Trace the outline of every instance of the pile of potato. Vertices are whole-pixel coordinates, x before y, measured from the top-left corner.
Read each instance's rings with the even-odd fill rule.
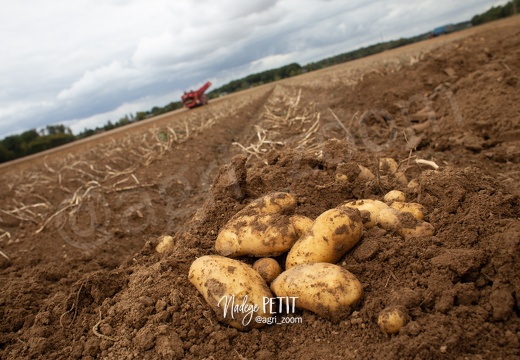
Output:
[[[324,212],[314,220],[300,215],[293,215],[297,202],[291,194],[282,192],[272,193],[254,201],[230,219],[220,231],[215,243],[216,255],[199,257],[190,267],[189,279],[216,313],[219,320],[241,330],[245,330],[265,326],[266,321],[258,321],[258,317],[266,319],[276,315],[272,306],[264,306],[272,298],[296,298],[295,303],[297,308],[311,311],[334,322],[338,322],[348,316],[363,297],[363,286],[353,274],[336,264],[362,237],[363,229],[378,226],[406,238],[418,236],[433,235],[434,229],[430,224],[424,221],[425,209],[419,204],[405,202],[404,194],[399,191],[392,191],[384,196],[384,201],[372,200],[351,201]],[[261,258],[251,266],[236,259],[245,256]],[[287,253],[284,272],[278,262],[272,258]],[[227,300],[229,305],[237,304],[237,311],[230,316],[229,307],[223,306]],[[384,332],[393,333],[396,327],[388,326],[389,317],[385,315],[385,326],[392,330]]]

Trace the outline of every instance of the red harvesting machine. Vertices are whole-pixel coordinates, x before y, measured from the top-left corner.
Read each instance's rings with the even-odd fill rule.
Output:
[[[182,102],[184,106],[190,109],[207,104],[208,102],[207,96],[203,93],[211,86],[211,82],[207,81],[202,87],[195,91],[191,90],[189,92],[185,92],[182,98]]]

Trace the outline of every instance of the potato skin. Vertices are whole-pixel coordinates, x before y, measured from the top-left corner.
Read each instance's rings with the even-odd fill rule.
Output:
[[[399,232],[400,235],[404,238],[414,237],[429,236],[433,236],[435,233],[435,228],[430,223],[423,221],[418,221],[417,225],[413,228],[402,228]]]
[[[255,316],[270,317],[270,313],[264,312],[263,305],[264,298],[271,298],[272,294],[267,285],[260,275],[248,265],[239,261],[216,255],[208,255],[196,259],[192,264],[189,271],[188,279],[194,285],[217,315],[219,320],[237,329],[245,331],[265,326],[265,323],[259,323],[255,322]],[[225,302],[231,299],[234,294],[234,305],[241,305],[247,295],[247,306],[259,305],[256,311],[246,312],[231,312],[230,305],[225,314]],[[270,307],[266,307],[267,312]]]
[[[335,175],[336,180],[343,182],[353,181],[356,180],[365,181],[367,182],[372,180],[375,179],[375,175],[367,168],[361,165],[358,165],[359,172],[354,171],[354,173],[349,173],[348,175],[340,172]]]
[[[359,211],[351,208],[335,208],[324,212],[317,218],[309,229],[292,247],[287,256],[285,268],[289,269],[297,265],[305,263],[317,263],[322,262],[335,263],[349,250],[357,244],[361,237],[363,229],[363,225]]]
[[[280,265],[275,259],[269,258],[261,258],[254,262],[253,269],[257,271],[260,275],[266,282],[269,285],[275,278],[279,276],[282,270]]]
[[[394,334],[398,333],[403,326],[406,325],[408,318],[407,312],[405,308],[401,306],[392,306],[382,310],[378,317],[378,324],[381,330],[387,334]]]
[[[398,165],[396,161],[392,158],[380,158],[379,161],[379,168],[380,172],[387,174],[395,174],[397,171],[399,166]]]
[[[285,213],[291,213],[295,209],[296,205],[296,200],[291,194],[284,192],[274,192],[257,199],[250,203],[236,214],[232,219],[241,217],[244,215],[266,214]]]
[[[156,251],[161,254],[174,247],[175,246],[175,242],[172,236],[166,235],[162,235],[159,239],[159,241],[156,247]]]
[[[377,219],[377,224],[384,229],[395,232],[404,238],[424,236],[433,236],[435,232],[434,227],[429,223],[421,220],[417,220],[410,212],[401,212],[393,208],[389,208],[381,211]]]
[[[392,190],[385,194],[385,195],[383,199],[385,203],[390,204],[394,202],[405,202],[406,200],[405,194],[401,191],[397,190]]]
[[[389,207],[381,211],[377,217],[376,222],[380,227],[386,230],[397,232],[402,226],[399,215],[399,211],[395,209]]]
[[[289,218],[284,215],[275,213],[269,214],[244,215],[234,219],[226,224],[221,230],[218,235],[215,244],[215,249],[218,254],[231,257],[249,256],[260,257],[272,257],[280,255],[288,251],[297,240],[297,236],[296,231]]]
[[[363,293],[363,289],[362,285],[353,274],[337,265],[328,263],[308,263],[295,266],[279,275],[271,284],[271,289],[274,294],[279,297],[297,297],[295,304],[297,308],[309,310],[333,322],[339,322],[349,315],[362,298]]]
[[[358,209],[361,214],[364,226],[369,229],[376,226],[376,220],[381,210],[389,208],[387,204],[378,200],[366,199],[351,201],[342,204],[337,208],[345,208],[345,207]]]
[[[312,226],[313,222],[313,220],[305,216],[301,215],[294,215],[290,217],[291,224],[293,225],[296,232],[297,237],[299,238]]]
[[[399,170],[399,166],[395,160],[391,158],[380,158],[379,161],[379,168],[380,172],[384,174],[393,175],[397,183],[403,186],[407,186],[408,181],[405,175],[402,171],[397,171]]]
[[[366,181],[370,181],[374,179],[375,179],[375,175],[367,168],[361,165],[358,165],[358,166],[360,170],[360,174],[358,175],[358,179]]]
[[[416,203],[410,203],[395,201],[389,206],[401,212],[408,212],[412,214],[417,220],[424,220],[424,217],[427,212],[425,207],[423,205]]]
[[[407,178],[405,174],[403,172],[399,171],[394,174],[395,180],[399,185],[406,187],[408,184],[409,183]]]

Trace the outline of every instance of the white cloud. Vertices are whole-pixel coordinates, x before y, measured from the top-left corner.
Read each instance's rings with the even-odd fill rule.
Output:
[[[133,69],[125,67],[118,61],[114,61],[107,66],[104,66],[92,71],[88,71],[78,80],[72,84],[72,86],[59,92],[57,96],[57,100],[64,100],[68,101],[75,99],[84,98],[90,96],[104,96],[108,93],[116,91],[129,90],[132,86],[133,81],[140,75]]]
[[[257,60],[253,61],[251,64],[251,68],[254,68],[257,73],[262,71],[279,67],[286,65],[291,62],[292,57],[293,58],[292,54],[277,54],[273,55]]]
[[[400,0],[343,1],[339,0],[221,0],[176,1],[164,0],[39,0],[18,0],[4,3],[0,15],[0,42],[4,50],[0,59],[0,137],[27,129],[65,121],[76,129],[82,124],[102,125],[109,119],[116,121],[127,111],[149,110],[153,106],[163,106],[176,99],[183,90],[212,78],[215,87],[235,78],[294,62],[304,64],[377,42],[420,33],[446,23],[465,20],[493,5],[503,4],[508,1],[473,0],[469,1],[425,0],[411,3]]]

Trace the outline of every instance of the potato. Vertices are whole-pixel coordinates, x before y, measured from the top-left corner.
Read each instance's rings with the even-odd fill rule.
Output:
[[[413,179],[408,183],[407,188],[410,189],[413,193],[417,193],[420,189],[420,185],[419,182],[415,179]]]
[[[236,214],[235,214],[234,218],[240,217],[244,215],[267,214],[282,213],[288,212],[289,214],[296,206],[296,200],[291,194],[283,192],[274,192],[257,199],[250,203]]]
[[[376,224],[376,220],[379,213],[382,209],[388,208],[388,205],[380,201],[376,200],[366,199],[361,200],[353,201],[342,203],[338,208],[342,208],[346,207],[351,208],[355,208],[359,210],[362,216],[363,224],[366,228],[373,228]]]
[[[290,217],[290,221],[292,225],[293,225],[296,232],[297,238],[301,237],[304,233],[306,233],[313,223],[313,220],[305,216],[299,215],[294,215]]]
[[[335,176],[338,181],[342,181],[344,182],[356,180],[367,181],[373,180],[375,177],[373,173],[367,168],[361,165],[358,165],[359,171],[360,172],[356,175],[355,173],[347,175],[348,174],[341,173],[337,173]]]
[[[435,233],[435,228],[430,223],[423,221],[418,221],[417,225],[416,226],[412,228],[408,228],[404,227],[400,229],[399,234],[404,238],[414,237],[429,236],[433,236]]]
[[[358,304],[362,297],[363,292],[363,288],[361,284],[354,275],[338,265],[326,263],[314,263],[310,264],[302,264],[291,268],[280,274],[271,284],[271,289],[274,294],[279,297],[296,297],[295,304],[297,308],[309,310],[317,314],[334,322],[338,322],[348,316],[351,312],[354,306]]]
[[[430,236],[434,235],[435,229],[430,223],[414,218],[412,214],[407,212],[400,212],[392,207],[381,211],[377,219],[377,224],[384,229],[395,232],[404,238],[424,236]]]
[[[157,252],[161,254],[165,252],[169,249],[174,247],[174,241],[173,237],[167,235],[163,235],[159,238],[159,242],[155,248]]]
[[[419,220],[423,220],[426,213],[426,209],[423,205],[416,203],[408,203],[396,201],[397,202],[394,202],[389,206],[401,212],[407,212],[412,214],[415,218]]]
[[[408,316],[404,307],[400,306],[393,306],[383,309],[378,317],[378,324],[382,331],[388,334],[394,334],[398,333],[403,326],[406,325]]]
[[[385,174],[389,174],[393,175],[394,174],[398,171],[398,167],[399,167],[397,163],[394,159],[390,158],[380,158],[379,161],[379,169],[381,173]]]
[[[406,176],[403,172],[399,171],[395,173],[394,176],[397,183],[398,184],[403,186],[407,186],[408,184],[408,180]]]
[[[349,178],[346,174],[336,174],[335,176],[336,180],[344,182],[346,182],[350,179]]]
[[[292,247],[287,256],[286,263],[286,269],[305,263],[315,263],[322,262],[335,263],[349,250],[356,245],[361,237],[363,229],[363,225],[359,211],[356,209],[346,207],[344,208],[337,208],[326,211],[317,218],[309,229]]]
[[[280,274],[282,269],[276,260],[271,258],[261,258],[256,261],[253,265],[253,269],[257,271],[260,275],[266,282],[268,285]]]
[[[383,209],[378,215],[376,219],[376,223],[382,228],[386,230],[397,232],[402,226],[399,215],[400,214],[398,210],[388,207],[387,209]]]
[[[215,244],[215,249],[218,254],[231,257],[249,256],[260,257],[274,257],[289,251],[298,238],[296,231],[291,222],[289,217],[281,214],[273,213],[269,214],[244,215],[229,222],[222,228],[217,237]]]
[[[216,314],[219,320],[241,330],[248,330],[264,326],[266,321],[260,322],[254,321],[257,316],[270,318],[269,306],[264,306],[265,301],[272,298],[272,294],[262,277],[251,267],[239,261],[216,255],[210,255],[198,258],[192,264],[189,271],[188,279],[198,290]]]
[[[402,171],[398,171],[399,167],[398,163],[392,158],[380,158],[379,161],[379,171],[383,174],[393,175],[397,183],[404,186],[407,186],[408,180],[405,175]]]
[[[398,202],[405,202],[406,198],[404,193],[402,191],[396,190],[392,190],[386,194],[383,199],[385,203],[390,204],[397,201]]]
[[[358,166],[360,170],[360,174],[358,175],[358,179],[360,180],[369,181],[375,179],[375,175],[367,168],[361,165],[358,165]]]

